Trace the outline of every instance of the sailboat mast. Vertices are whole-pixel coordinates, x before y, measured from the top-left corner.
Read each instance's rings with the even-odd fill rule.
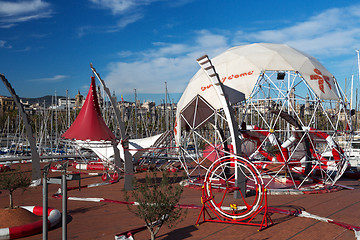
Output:
[[[358,99],[357,101],[358,97],[358,89],[356,89],[356,102],[355,117],[355,129],[357,129],[357,119],[358,117],[357,113],[358,109],[357,110],[358,106],[358,101],[357,103]],[[360,85],[360,61],[359,50],[356,50],[357,56],[358,71],[358,75],[359,83]]]
[[[167,90],[167,82],[165,82],[165,106],[164,104],[165,108],[164,106],[165,119],[166,127],[165,131],[169,130],[169,119],[167,105],[168,105],[167,100],[168,95]]]
[[[134,121],[135,125],[135,138],[137,138],[137,96],[136,89],[134,89],[135,106],[135,117]]]
[[[355,110],[355,127],[354,129],[356,132],[357,128],[358,116],[358,87],[356,90],[356,100],[355,105],[356,103]]]
[[[67,128],[71,127],[70,126],[70,108],[69,103],[68,88],[66,91],[66,113],[67,117],[66,115],[67,123]]]
[[[57,104],[57,96],[56,91],[55,89],[54,104],[55,116],[55,136],[57,146],[58,144],[58,138],[59,140],[58,132],[59,134],[58,125],[58,114],[57,109],[58,111]]]
[[[357,56],[358,70],[358,74],[359,82],[360,84],[360,61],[359,50],[356,50]]]
[[[353,86],[354,76],[352,75],[351,81],[351,85],[350,100],[350,110],[353,109]]]

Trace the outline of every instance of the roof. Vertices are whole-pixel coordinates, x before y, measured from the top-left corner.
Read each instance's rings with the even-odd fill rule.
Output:
[[[62,136],[63,138],[75,140],[83,140],[98,141],[102,140],[107,141],[112,141],[116,139],[115,135],[112,132],[108,127],[102,118],[96,92],[95,78],[91,76],[91,83],[89,91],[83,106],[80,112],[75,120],[70,127]]]

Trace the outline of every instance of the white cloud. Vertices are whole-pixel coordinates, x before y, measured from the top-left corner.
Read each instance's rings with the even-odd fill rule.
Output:
[[[88,34],[95,33],[108,33],[117,32],[123,29],[130,24],[135,22],[143,18],[143,15],[140,13],[134,13],[134,14],[121,17],[115,24],[107,26],[83,26],[79,28],[78,27],[77,36],[80,38]]]
[[[357,4],[342,8],[334,8],[325,10],[317,15],[313,16],[302,22],[295,23],[291,26],[275,29],[267,29],[259,31],[247,32],[243,30],[238,31],[233,42],[237,44],[247,42],[261,42],[284,43],[311,55],[315,57],[340,81],[354,74],[352,66],[347,63],[354,62],[355,56],[355,49],[360,49],[360,4]]]
[[[100,9],[104,9],[109,11],[116,17],[115,24],[111,24],[108,26],[95,27],[93,26],[86,26],[79,28],[78,32],[78,36],[81,37],[89,33],[100,33],[117,32],[123,29],[129,25],[138,21],[144,18],[144,7],[158,1],[163,1],[161,0],[89,0],[93,5],[95,7]]]
[[[128,51],[119,53],[122,57],[128,56],[141,58],[132,62],[114,62],[109,65],[109,72],[104,79],[111,90],[115,90],[119,94],[132,93],[135,88],[140,93],[163,93],[164,81],[168,82],[168,88],[170,92],[182,92],[186,86],[189,80],[197,70],[198,66],[195,60],[206,53],[210,56],[214,57],[229,47],[226,43],[226,38],[221,35],[217,35],[208,31],[198,31],[196,35],[194,43],[188,44],[173,44],[158,42],[154,44],[155,48],[142,52],[132,53]]]
[[[77,36],[80,38],[84,36],[90,32],[94,32],[95,31],[94,27],[88,26],[81,26],[83,27],[79,27],[77,30]]]
[[[285,43],[293,47],[316,57],[337,77],[344,73],[345,62],[354,57],[354,50],[359,48],[360,30],[360,4],[343,8],[336,8],[325,10],[318,15],[312,16],[302,22],[297,22],[282,28],[248,32],[242,29],[232,36],[228,33],[217,34],[208,30],[196,31],[193,38],[188,39],[189,43],[169,43],[159,42],[153,43],[154,48],[139,52],[124,51],[118,54],[123,58],[127,58],[132,60],[114,62],[109,64],[105,79],[108,86],[119,94],[133,93],[134,88],[139,92],[158,93],[163,93],[163,83],[167,81],[169,92],[182,92],[191,78],[199,68],[195,59],[207,53],[211,59],[232,46],[260,42]],[[343,62],[338,62],[337,56],[344,58]]]
[[[5,29],[14,27],[16,24],[10,23],[8,24],[0,24],[0,28],[1,28]]]
[[[118,56],[122,58],[124,58],[132,56],[134,54],[130,51],[122,51],[118,53]]]
[[[136,5],[135,1],[131,0],[89,0],[93,3],[98,7],[101,8],[111,10],[113,14],[122,14],[129,10],[130,10]]]
[[[207,30],[203,30],[198,32],[199,35],[196,41],[199,46],[200,47],[206,49],[216,46],[219,47],[223,47],[227,45],[227,39],[225,36],[211,33]]]
[[[14,27],[15,23],[24,22],[36,19],[47,18],[51,16],[52,12],[50,8],[50,4],[41,0],[24,0],[22,1],[0,1],[0,24],[0,28],[7,28]]]
[[[64,81],[62,80],[68,78],[68,76],[64,75],[54,75],[56,76],[46,78],[42,78],[29,80],[31,82],[49,82],[47,83],[52,82],[59,82]]]
[[[143,14],[139,13],[135,13],[137,14],[134,14],[124,17],[117,22],[117,26],[116,29],[122,29],[126,27],[128,25],[132,23],[136,22],[141,19],[143,18]]]
[[[151,4],[151,3],[159,1],[160,0],[90,0],[96,7],[109,10],[115,15],[121,15],[135,10],[141,7],[141,6],[145,6]]]
[[[0,14],[9,16],[20,15],[38,11],[38,10],[46,8],[50,5],[49,4],[40,0],[34,0],[30,1],[19,1],[15,2],[5,1],[0,1]]]
[[[185,44],[169,44],[161,42],[157,42],[153,43],[153,45],[158,48],[154,50],[152,50],[144,54],[148,57],[156,57],[168,55],[172,55],[174,56],[182,54],[187,53],[189,48],[190,47]]]
[[[0,40],[0,48],[8,48],[8,49],[12,48],[12,46],[8,44],[7,43],[6,41],[2,40]]]
[[[360,9],[360,5],[355,5],[343,8],[335,8],[326,10],[319,14],[311,17],[304,22],[296,23],[292,26],[278,29],[273,29],[247,33],[246,34],[242,31],[237,32],[236,41],[268,42],[277,43],[285,43],[291,46],[299,49],[310,54],[331,56],[336,55],[347,54],[354,50],[360,36],[360,20],[359,16]]]
[[[191,64],[190,58],[185,56],[176,59],[166,58],[156,58],[148,62],[140,61],[128,63],[122,62],[113,63],[109,65],[110,69],[110,73],[105,78],[108,86],[111,90],[115,90],[118,94],[132,93],[134,88],[140,93],[159,93],[163,92],[163,85],[165,81],[170,82],[177,81],[177,86],[185,87],[188,80],[191,75],[189,77],[189,70],[195,71],[196,63]],[[178,92],[180,89],[171,89],[169,84],[169,91]]]

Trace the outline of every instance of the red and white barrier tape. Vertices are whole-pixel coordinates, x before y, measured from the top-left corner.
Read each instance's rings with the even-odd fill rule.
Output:
[[[70,171],[66,171],[67,174],[80,174],[94,176],[100,176],[104,174],[102,173],[90,172],[86,172]],[[53,172],[63,172],[63,170],[53,169],[50,170]]]
[[[286,210],[270,207],[268,207],[268,211],[274,213],[284,214],[289,215],[301,217],[311,218],[319,221],[331,223],[338,225],[349,230],[353,230],[357,239],[360,240],[360,227],[358,226],[348,224],[340,222],[330,219],[311,214],[305,211],[294,211]],[[104,202],[120,204],[131,205],[135,206],[140,204],[137,202],[130,202],[124,201],[114,200],[103,198],[88,198],[72,197],[68,197],[68,200],[78,201],[97,202]],[[133,239],[131,235],[139,231],[136,230],[142,231],[147,227],[141,227],[136,229],[124,232],[115,236],[116,240],[125,239],[123,240]],[[179,208],[194,209],[200,209],[203,207],[198,205],[190,204],[179,204],[175,206]],[[57,199],[62,199],[62,194],[54,194],[53,197]]]
[[[103,198],[89,198],[73,197],[69,197],[66,199],[76,201],[99,202],[104,202],[120,204],[131,205],[139,205],[139,203],[137,202],[131,202],[115,200]],[[200,206],[192,204],[177,204],[176,207],[186,209],[200,209],[203,207],[201,206]],[[58,199],[62,199],[62,195],[59,193],[53,195],[53,198]]]
[[[97,163],[95,164],[73,164],[73,167],[80,170],[106,170],[107,168],[101,163]]]
[[[69,187],[67,188],[68,192],[69,190],[73,190],[81,188],[81,189],[85,188],[89,188],[101,186],[112,184],[119,182],[118,180],[111,180],[107,182],[94,183],[94,184],[83,185],[74,187]],[[53,195],[57,195],[61,194],[61,188],[59,188],[57,192]]]
[[[333,220],[328,218],[322,217],[313,214],[307,213],[309,212],[299,210],[297,211],[292,211],[286,210],[270,207],[268,207],[268,211],[274,213],[278,213],[283,214],[296,216],[300,217],[311,218],[320,221],[330,223],[332,223],[349,230],[353,230],[355,234],[356,239],[359,240],[360,240],[360,226],[357,226],[344,223]]]

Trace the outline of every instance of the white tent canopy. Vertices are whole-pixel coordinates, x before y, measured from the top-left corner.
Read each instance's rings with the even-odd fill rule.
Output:
[[[109,161],[114,155],[114,150],[111,142],[105,141],[85,141],[77,140],[76,143],[81,147],[88,148],[95,152],[96,155],[101,159]],[[140,139],[129,139],[129,151],[136,162],[141,157],[144,152],[143,150],[152,146],[164,133],[160,134],[154,136]],[[124,152],[123,147],[120,142],[117,146],[120,151],[120,158],[124,160]]]
[[[315,58],[283,44],[256,43],[253,44],[235,47],[229,49],[211,60],[224,86],[224,91],[232,104],[240,101],[250,96],[261,74],[266,71],[291,71],[298,72],[309,86],[320,99],[335,100],[339,98],[336,87],[335,80],[328,70],[319,62]],[[185,122],[180,117],[180,113],[192,104],[196,104],[195,100],[198,95],[214,109],[220,109],[223,107],[220,102],[210,80],[204,70],[200,69],[193,77],[189,83],[177,105],[177,119],[175,125],[175,140],[179,144],[181,125]],[[197,118],[196,121],[201,121]]]

